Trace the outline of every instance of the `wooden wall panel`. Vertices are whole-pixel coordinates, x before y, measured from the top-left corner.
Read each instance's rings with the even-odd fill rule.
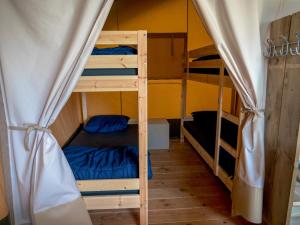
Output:
[[[293,194],[293,185],[295,179],[299,157],[299,148],[297,151],[297,141],[299,129],[300,115],[300,91],[299,87],[300,83],[300,56],[289,56],[285,58],[278,58],[270,59],[269,63],[266,108],[266,133],[265,137],[266,143],[266,172],[265,195],[265,209],[267,224],[280,225],[288,224],[292,198]],[[298,14],[273,22],[271,29],[271,38],[278,39],[279,35],[283,34],[290,37],[290,41],[295,41],[293,39],[295,31],[299,31],[300,12]]]
[[[275,198],[273,191],[273,183],[274,171],[273,164],[275,163],[278,156],[277,151],[278,137],[280,117],[281,114],[283,85],[284,78],[285,64],[285,58],[275,58],[269,59],[268,74],[267,86],[266,107],[265,115],[266,121],[265,136],[266,144],[265,142],[266,162],[265,189],[264,194],[265,196],[264,201],[266,212],[267,220],[272,221],[272,216],[271,210],[273,207],[273,198]],[[282,34],[288,36],[289,34],[291,17],[286,17],[286,18],[276,21],[271,24],[271,31],[270,38],[275,38]]]
[[[53,134],[56,138],[61,146],[65,144],[65,142],[69,139],[79,126],[82,121],[81,108],[80,94],[78,93],[73,93],[56,120],[52,125],[50,128]]]
[[[148,79],[181,79],[184,73],[184,65],[186,61],[186,57],[187,41],[186,33],[158,34],[151,34],[151,32],[148,36]]]
[[[209,84],[192,81],[188,81],[187,84],[187,102],[186,115],[190,115],[193,111],[206,110],[217,110],[218,106],[218,86]],[[223,110],[227,112],[231,112],[231,89],[229,88],[224,88],[223,103]]]
[[[120,92],[100,92],[98,93],[88,93],[87,96],[87,103],[88,117],[90,117],[94,115],[103,114],[121,114],[121,97]]]
[[[181,80],[166,80],[164,81],[153,81],[149,83],[148,88],[148,110],[149,118],[162,118],[173,119],[180,118],[181,106]]]
[[[181,80],[152,80],[148,82],[148,118],[166,118],[171,119],[180,118],[180,106],[181,84]],[[137,118],[137,93],[133,92],[109,92],[105,93],[91,93],[87,94],[88,116],[108,114],[123,114],[135,119]]]
[[[121,92],[122,100],[122,105],[121,110],[122,108],[122,114],[129,116],[130,118],[134,118],[137,119],[138,101],[138,97],[136,92],[123,92],[122,94]]]

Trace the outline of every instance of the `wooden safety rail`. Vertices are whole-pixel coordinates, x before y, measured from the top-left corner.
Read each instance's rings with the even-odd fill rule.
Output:
[[[136,75],[111,75],[107,74],[107,76],[103,75],[99,76],[81,76],[73,92],[101,92],[108,91],[106,92],[117,91],[138,91],[138,80],[140,78]],[[113,69],[111,68],[117,69],[132,68],[139,69],[139,62],[144,53],[138,53],[138,55],[91,55],[88,59],[85,69],[102,69],[106,68]],[[137,45],[138,48],[141,44],[139,41],[140,37],[139,36],[143,33],[140,31],[102,31],[96,43],[96,46],[106,45]]]
[[[217,85],[219,84],[220,74],[222,71],[223,60],[221,59],[210,59],[197,61],[193,61],[193,60],[204,56],[204,57],[214,55],[218,55],[218,51],[216,49],[214,45],[210,45],[203,48],[198,49],[188,52],[188,61],[186,65],[186,79],[200,82],[212,84]],[[219,74],[214,75],[206,73],[193,73],[188,71],[191,69],[217,69],[219,70]],[[232,81],[230,80],[229,76],[224,76],[223,81],[224,86],[227,87],[233,87]]]

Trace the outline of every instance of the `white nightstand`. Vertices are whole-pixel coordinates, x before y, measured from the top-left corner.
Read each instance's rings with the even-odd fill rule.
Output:
[[[158,149],[169,149],[169,124],[167,120],[165,119],[149,119],[148,122],[148,146],[149,150]]]

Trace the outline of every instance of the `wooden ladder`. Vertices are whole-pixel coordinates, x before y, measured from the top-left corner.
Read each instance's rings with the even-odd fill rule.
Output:
[[[241,124],[242,122],[242,114],[243,113],[239,112],[239,117],[233,114],[237,111],[237,107],[236,100],[238,96],[236,91],[234,89],[233,91],[235,94],[231,97],[233,97],[234,105],[231,110],[232,112],[230,113],[223,111],[222,107],[223,105],[224,80],[225,67],[224,60],[220,68],[219,83],[218,109],[217,115],[216,136],[215,146],[214,167],[214,172],[216,176],[219,176],[219,167],[220,169],[219,163],[220,147],[221,147],[226,151],[233,157],[235,158],[235,169],[237,168],[237,164],[242,142],[241,140],[242,132]],[[237,147],[236,149],[234,148],[224,140],[221,138],[221,134],[222,118],[223,118],[237,125],[238,127]]]

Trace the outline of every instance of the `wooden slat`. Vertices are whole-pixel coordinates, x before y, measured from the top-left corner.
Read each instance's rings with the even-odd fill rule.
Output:
[[[137,55],[93,55],[89,57],[86,65],[85,66],[86,69],[91,69],[110,68],[137,68]]]
[[[139,179],[103,179],[99,180],[81,180],[77,181],[77,185],[79,189],[81,192],[98,191],[109,191],[128,190],[138,190],[139,188]]]
[[[98,45],[120,44],[127,45],[136,45],[137,43],[137,31],[102,31],[96,43]]]
[[[204,56],[210,55],[214,55],[218,54],[218,52],[214,45],[211,45],[197,49],[189,51],[189,57],[192,58],[198,58]]]
[[[134,194],[130,195],[115,195],[95,196],[86,196],[82,197],[85,203],[87,210],[106,209],[112,209],[133,208],[139,208],[140,206],[140,196],[137,194]]]
[[[148,159],[148,121],[147,86],[147,31],[138,31],[138,88],[138,116],[139,124],[138,122],[139,146],[139,168],[140,190],[140,225],[148,225]]]
[[[239,126],[239,119],[238,117],[224,111],[222,113],[222,117],[231,122]]]
[[[132,76],[128,75],[128,76],[81,76],[73,92],[90,92],[121,91],[137,91],[138,89],[138,80],[137,76]]]
[[[245,115],[240,108],[239,113],[239,123],[237,139],[237,151],[235,163],[235,171],[239,170],[238,169],[238,165],[239,159],[241,152],[243,143],[242,142],[242,135],[244,119]]]
[[[236,149],[235,149],[231,146],[225,141],[221,138],[220,139],[220,146],[226,150],[229,154],[235,158],[236,158],[236,153],[237,153]]]
[[[212,158],[204,149],[184,127],[180,128],[182,129],[184,135],[191,144],[204,160],[208,165],[211,169],[214,169],[214,161]],[[217,164],[218,170],[218,176],[224,184],[228,189],[229,191],[233,191],[232,190],[233,183],[231,177],[229,177],[227,173],[218,165]]]
[[[217,116],[216,133],[215,144],[214,163],[214,172],[218,177],[219,167],[219,155],[220,147],[219,149],[220,144],[221,126],[222,116],[223,94],[224,88],[223,83],[225,67],[224,66],[224,62],[220,70],[219,81],[219,87],[218,106]]]
[[[208,165],[209,167],[213,169],[213,159],[211,157],[204,149],[194,138],[184,127],[180,128],[182,129],[184,135],[195,149],[205,161]]]
[[[190,73],[187,75],[187,79],[190,80],[198,82],[208,83],[209,84],[218,85],[219,81],[219,75],[202,74]],[[226,87],[232,88],[233,86],[233,84],[229,76],[224,76],[223,80],[224,84],[223,86]]]
[[[157,212],[158,211],[150,211],[150,219],[149,224],[154,225],[220,225],[224,224],[229,225],[254,225],[244,221],[244,220],[238,217],[231,218],[230,214],[230,210],[226,209],[210,209],[209,207],[205,207],[203,211],[198,208],[192,208],[189,210],[165,210]],[[91,215],[93,221],[95,225],[135,225],[139,223],[135,220],[138,216],[136,211],[132,210],[130,213],[126,212],[118,212],[102,214],[102,215],[96,212]]]
[[[192,187],[182,186],[184,187],[158,188],[150,189],[149,192],[149,196],[150,200],[159,199],[180,198],[184,198],[193,196],[204,197],[222,196],[227,191],[224,187],[224,186],[220,185],[216,186],[212,185],[210,186],[204,186]]]
[[[211,60],[195,61],[189,62],[189,68],[220,68],[222,64],[222,60],[220,59],[215,59]]]

